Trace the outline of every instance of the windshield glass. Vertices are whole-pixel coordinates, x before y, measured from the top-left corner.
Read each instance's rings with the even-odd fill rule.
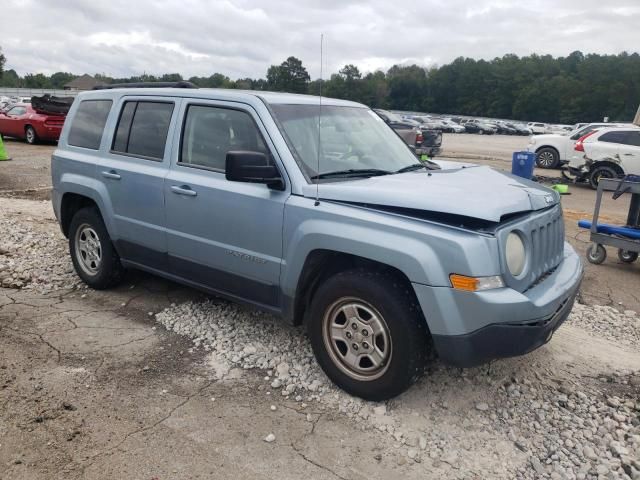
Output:
[[[377,114],[366,108],[334,106],[322,106],[322,118],[320,134],[319,170],[318,166],[318,123],[319,107],[315,105],[297,105],[275,104],[271,107],[286,139],[298,163],[308,178],[331,172],[350,170],[373,169],[393,172],[417,163],[417,159],[406,145],[384,122]]]

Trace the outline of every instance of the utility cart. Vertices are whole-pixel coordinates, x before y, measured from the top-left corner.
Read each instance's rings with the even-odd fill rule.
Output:
[[[590,239],[592,243],[587,250],[587,258],[590,263],[601,264],[606,259],[607,251],[603,246],[607,245],[618,248],[618,258],[625,263],[633,263],[638,259],[640,248],[640,176],[628,176],[622,179],[607,179],[601,178],[598,185],[596,202],[592,221],[580,220],[577,224],[582,228],[590,229]],[[629,210],[626,225],[622,226],[603,224],[598,223],[601,204],[604,192],[613,192],[614,200],[626,195],[631,195]]]

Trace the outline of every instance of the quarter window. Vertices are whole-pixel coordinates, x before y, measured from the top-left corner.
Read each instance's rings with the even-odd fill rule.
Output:
[[[185,119],[181,146],[180,163],[184,165],[195,166],[224,171],[227,152],[240,150],[245,151],[261,152],[268,155],[268,150],[256,125],[249,114],[239,110],[197,105],[192,105],[188,107]]]
[[[104,129],[112,104],[112,100],[84,100],[80,104],[75,114],[68,136],[68,144],[74,146],[96,150],[99,149],[102,136]]]
[[[163,160],[167,136],[174,107],[173,103],[142,101],[127,101],[123,106],[113,142],[112,151],[157,160]]]

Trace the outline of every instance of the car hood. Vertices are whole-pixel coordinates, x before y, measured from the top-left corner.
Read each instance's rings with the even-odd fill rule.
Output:
[[[536,143],[541,143],[548,140],[552,140],[565,139],[569,136],[568,135],[562,134],[542,134],[538,135],[532,136]]]
[[[503,216],[514,213],[543,209],[559,203],[559,194],[536,183],[484,166],[478,166],[453,162],[440,162],[441,170],[421,170],[407,173],[324,183],[318,185],[318,195],[320,199],[371,206],[412,209],[471,217],[492,222],[499,222]],[[304,195],[313,199],[316,195],[316,184],[305,186],[303,190]]]

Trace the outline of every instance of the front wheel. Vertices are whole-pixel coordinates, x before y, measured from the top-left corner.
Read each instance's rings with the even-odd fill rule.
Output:
[[[478,133],[479,135],[483,135],[484,133],[484,131],[483,130],[479,130]]]
[[[117,285],[123,279],[124,269],[120,263],[120,259],[112,243],[99,211],[95,208],[88,207],[80,210],[74,215],[69,228],[69,246],[73,264],[77,274],[86,284],[95,289],[105,289]]]
[[[559,155],[557,151],[551,148],[543,148],[538,151],[536,157],[536,163],[538,167],[547,169],[556,168],[559,163]]]
[[[27,126],[25,129],[25,138],[27,143],[31,145],[33,145],[37,143],[38,139],[35,129],[31,126]]]
[[[638,252],[629,251],[627,250],[619,249],[618,252],[618,258],[624,263],[629,263],[629,264],[634,262],[637,260],[639,255]]]
[[[379,401],[391,398],[405,391],[419,376],[423,368],[427,352],[428,340],[426,323],[421,310],[409,285],[390,274],[362,269],[357,269],[339,273],[329,278],[319,287],[312,300],[308,328],[309,336],[314,353],[322,369],[335,384],[349,393],[371,401]]]

